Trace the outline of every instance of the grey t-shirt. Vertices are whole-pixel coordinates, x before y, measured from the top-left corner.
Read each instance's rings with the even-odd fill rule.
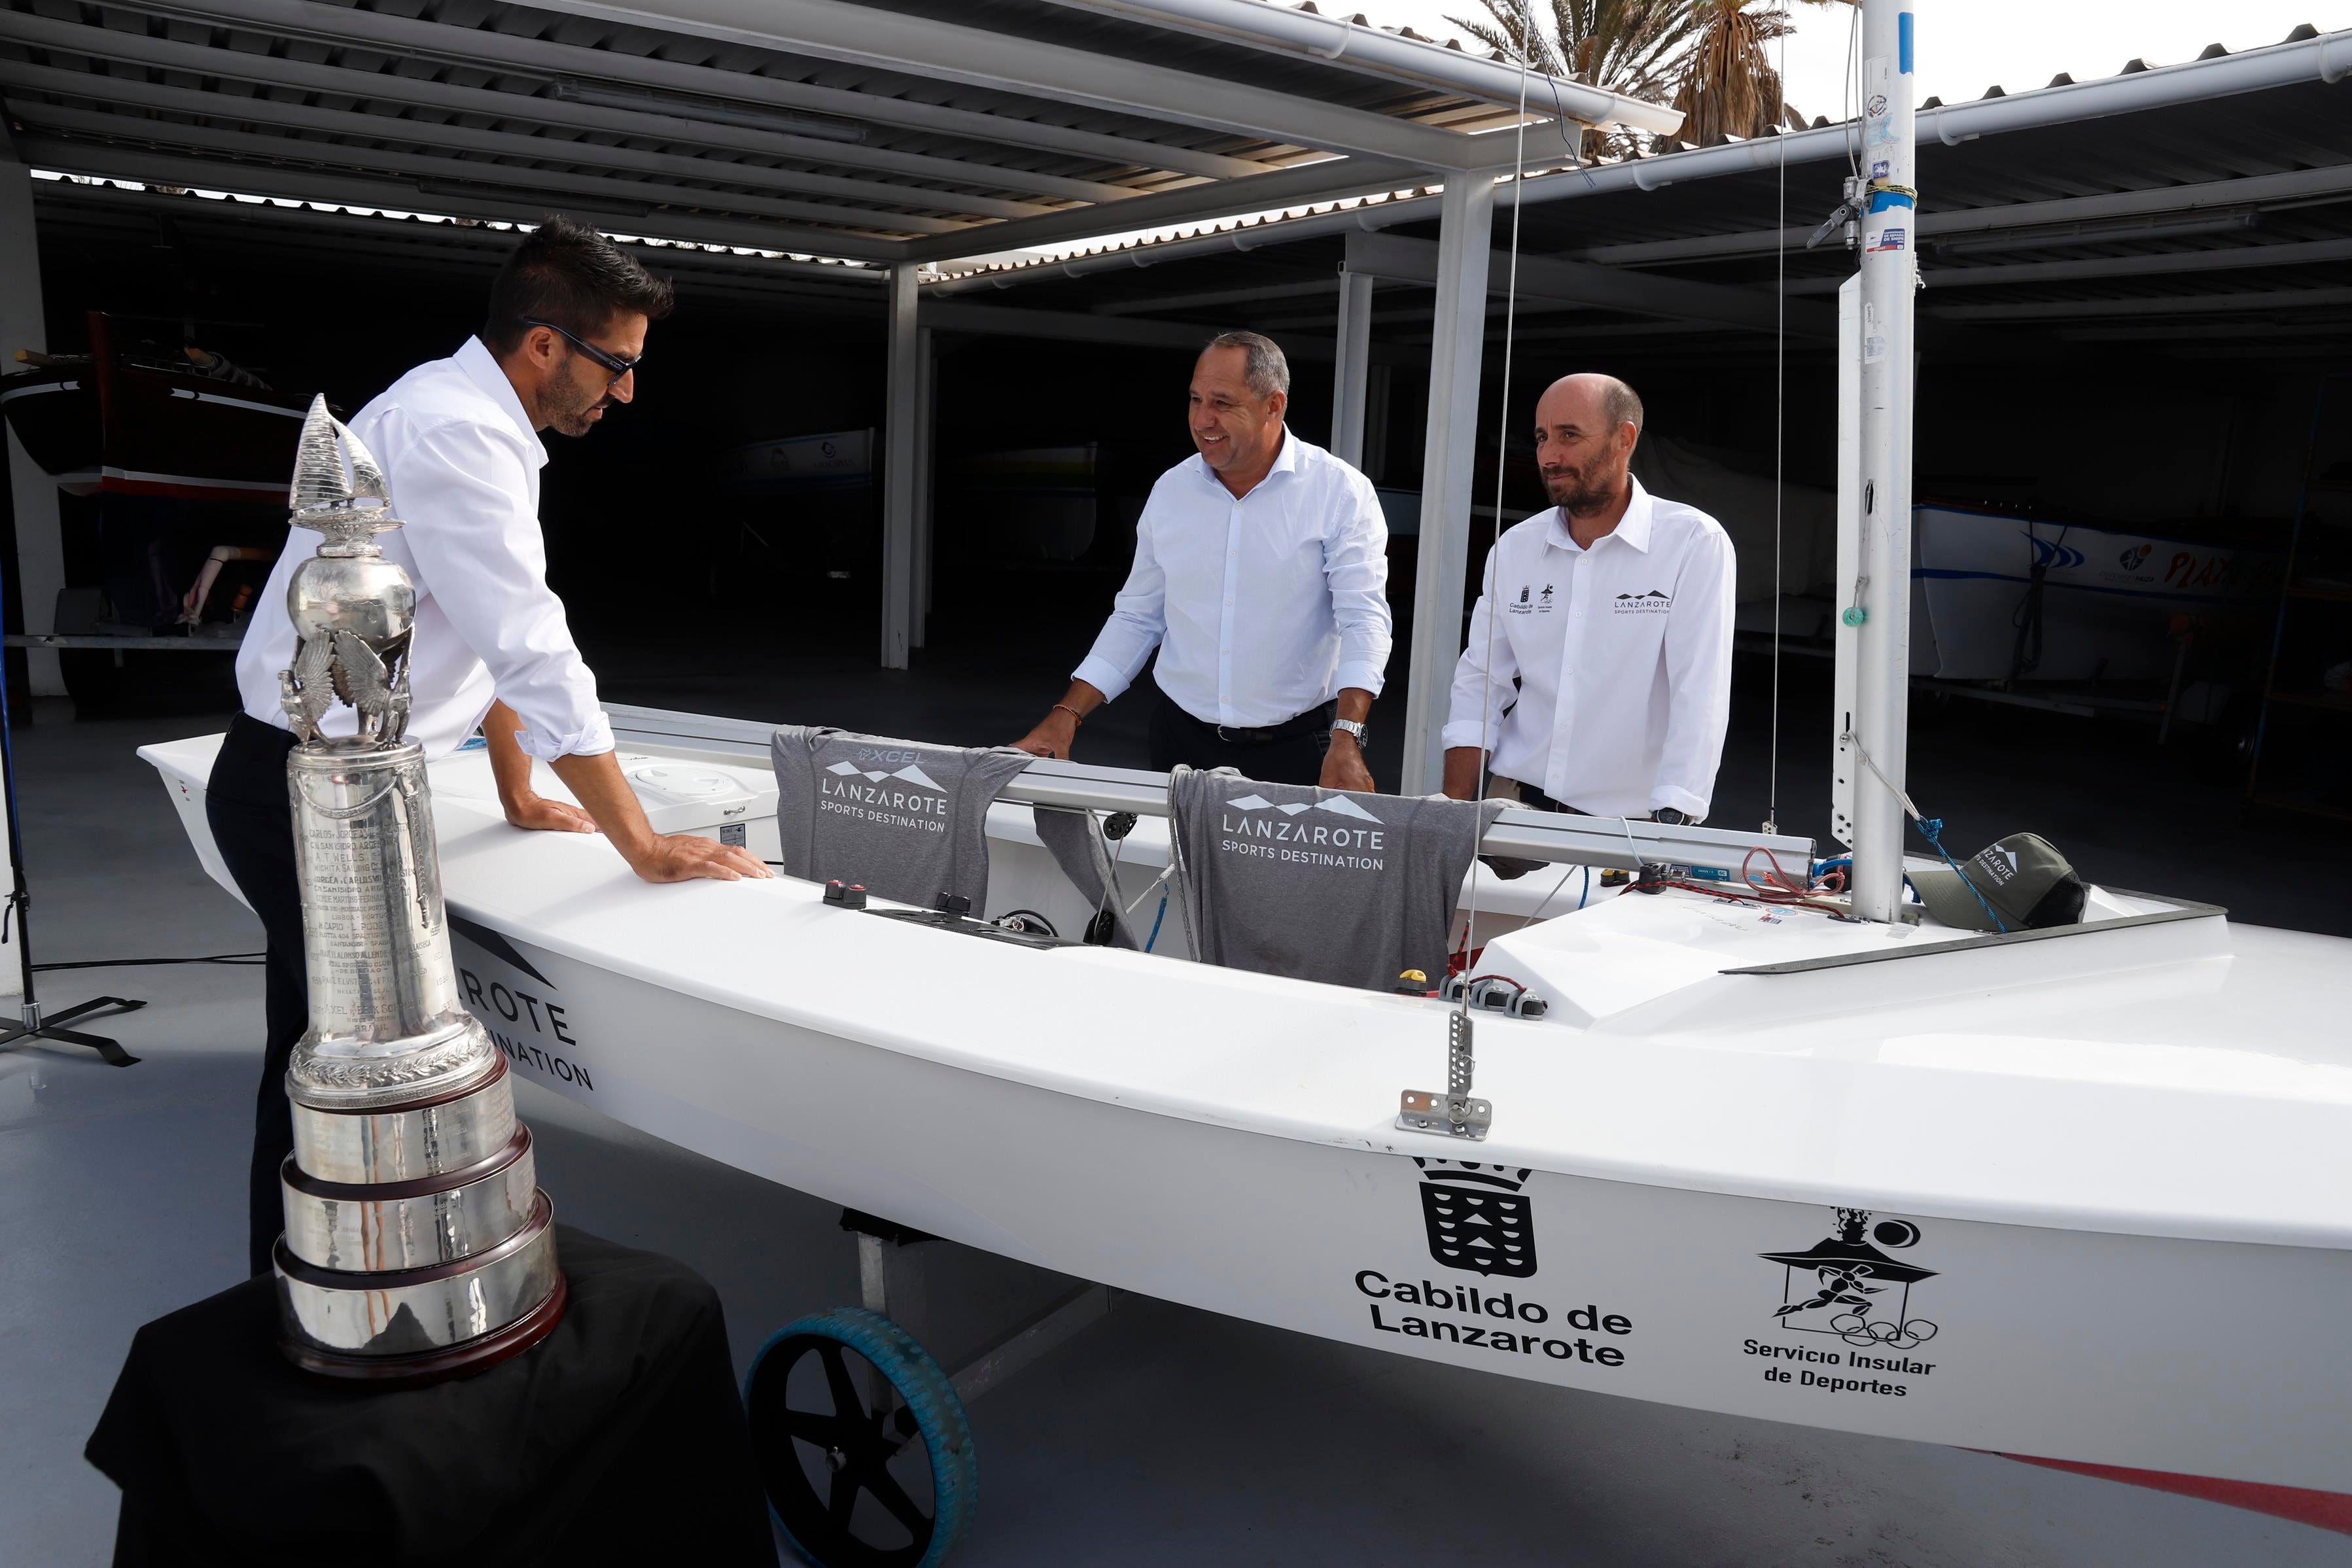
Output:
[[[1501,812],[1501,803],[1399,797],[1260,782],[1227,769],[1202,772],[1179,767],[1170,784],[1171,817],[1181,864],[1180,877],[1196,951],[1203,961],[1292,977],[1386,990],[1408,967],[1420,969],[1434,982],[1444,973],[1448,939],[1462,883],[1484,829]]]
[[[950,747],[813,727],[784,726],[775,731],[771,749],[779,789],[778,821],[784,872],[793,877],[859,883],[877,896],[929,908],[942,891],[968,897],[975,915],[983,909],[988,880],[987,810],[1000,789],[1033,758],[1010,747]]]

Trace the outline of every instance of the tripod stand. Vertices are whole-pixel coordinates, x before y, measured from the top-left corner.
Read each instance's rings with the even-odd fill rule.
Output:
[[[110,1066],[126,1067],[137,1062],[115,1040],[61,1027],[74,1020],[105,1010],[130,1011],[146,1005],[141,1000],[105,996],[70,1007],[45,1019],[37,997],[29,936],[29,896],[26,883],[14,761],[12,725],[8,708],[5,672],[0,672],[0,806],[5,808],[7,841],[14,880],[0,911],[0,934],[13,918],[22,983],[22,1015],[19,1023],[0,1023],[0,1048],[26,1040],[45,1040],[92,1049]]]

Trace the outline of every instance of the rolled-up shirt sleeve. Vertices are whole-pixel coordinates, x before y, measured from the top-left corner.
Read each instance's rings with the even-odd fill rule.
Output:
[[[1115,599],[1114,608],[1090,651],[1071,675],[1099,689],[1106,701],[1116,699],[1131,685],[1166,633],[1166,577],[1152,547],[1153,512],[1159,497],[1157,490],[1138,523],[1135,552],[1129,576]]]
[[[1728,536],[1717,528],[1691,548],[1679,574],[1664,644],[1669,709],[1658,769],[1648,800],[1651,810],[1670,807],[1702,819],[1708,810],[1727,727],[1736,601],[1736,555]]]
[[[1497,744],[1505,717],[1517,694],[1517,663],[1509,637],[1493,624],[1493,599],[1499,544],[1488,553],[1481,590],[1471,617],[1466,646],[1457,662],[1447,720],[1440,737],[1444,748],[1475,747],[1492,751]]]
[[[545,549],[539,518],[528,511],[531,457],[521,446],[477,422],[449,421],[418,430],[391,476],[400,511],[428,523],[404,529],[405,547],[449,621],[490,673],[497,695],[523,722],[515,737],[525,753],[542,759],[610,752],[615,745],[610,725],[599,704],[595,683],[570,632],[562,602],[547,584]]]
[[[1325,543],[1324,565],[1334,622],[1339,636],[1339,653],[1334,679],[1337,689],[1360,688],[1377,696],[1383,688],[1385,666],[1392,647],[1392,613],[1386,595],[1388,528],[1373,486],[1351,471]]]

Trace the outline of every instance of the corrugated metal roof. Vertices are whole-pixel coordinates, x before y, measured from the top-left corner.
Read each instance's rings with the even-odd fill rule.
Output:
[[[22,157],[72,172],[310,197],[333,180],[349,200],[520,218],[556,206],[598,220],[635,220],[683,238],[901,260],[910,241],[949,253],[993,248],[1022,235],[1098,232],[1375,187],[1417,172],[1335,144],[1353,131],[1428,153],[1426,167],[1477,159],[1467,132],[1512,117],[1493,105],[1330,65],[1034,0],[887,0],[750,8],[760,26],[803,47],[761,46],[698,20],[725,7],[681,0],[676,30],[614,19],[565,0],[537,8],[482,0],[0,0],[0,93]],[[1078,60],[1148,71],[1158,109],[1106,110],[1080,78],[1058,94],[1045,78]],[[961,79],[957,51],[1007,47],[1041,66],[1020,88]],[[1264,110],[1243,117],[1199,106],[1218,93],[1248,97]]]
[[[1918,165],[1923,318],[1972,322],[2051,319],[2071,301],[2141,321],[2167,314],[2208,320],[2215,311],[2303,310],[2322,327],[2351,316],[2335,296],[2352,268],[2352,87],[2315,77],[2289,84],[1958,141],[1922,140]],[[1805,238],[1839,201],[1848,164],[1840,157],[1773,166],[1768,138],[1753,168],[1702,179],[1679,178],[1678,168],[1706,155],[1688,151],[1637,161],[1648,188],[1617,187],[1525,206],[1522,252],[1770,293],[1783,268],[1793,297],[1829,294],[1853,266],[1839,242],[1807,250]],[[1251,225],[1215,225],[1065,256],[977,268],[954,288],[1038,280],[1059,304],[1125,313],[1161,292],[1211,291],[1185,272],[1257,277],[1280,290],[1291,267],[1328,278],[1347,231],[1376,228],[1408,236],[1434,235],[1435,201],[1409,198],[1329,205]],[[1254,317],[1260,325],[1309,329],[1330,317],[1331,295]],[[1228,246],[1201,236],[1244,231],[1247,260],[1186,269],[1154,265]],[[1383,293],[1378,320],[1410,341],[1422,307],[1412,295]],[[2322,35],[2305,26],[2285,40],[2352,58],[2352,34]],[[2091,103],[2096,81],[2060,82],[2053,98]],[[1497,245],[1507,243],[1508,196],[1498,199]],[[1590,308],[1577,319],[1639,320]],[[2139,75],[2136,60],[2114,79]]]

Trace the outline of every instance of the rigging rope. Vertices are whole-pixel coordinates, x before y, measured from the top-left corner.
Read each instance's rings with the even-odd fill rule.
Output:
[[[1517,273],[1522,217],[1528,76],[1528,48],[1518,49],[1519,99],[1512,181],[1512,221],[1507,266],[1503,362],[1497,420],[1497,457],[1492,530],[1485,570],[1491,580],[1502,529],[1504,488],[1507,472],[1507,425],[1515,332]],[[1472,804],[1475,811],[1486,797],[1493,737],[1493,651],[1496,619],[1490,604],[1484,657],[1479,760]],[[1464,937],[1465,956],[1478,950],[1475,936],[1482,862],[1473,855]],[[1525,0],[1517,0],[1525,36],[1532,37],[1535,27]],[[1465,1019],[1469,1009],[1469,986],[1463,986],[1459,1009]]]

